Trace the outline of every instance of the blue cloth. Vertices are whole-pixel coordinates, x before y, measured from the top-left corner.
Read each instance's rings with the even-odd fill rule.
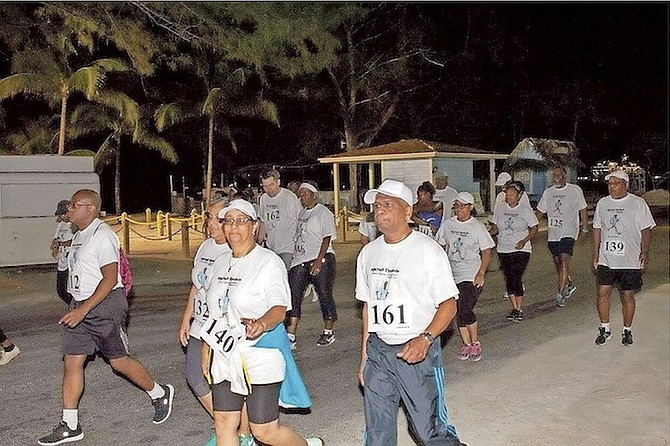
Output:
[[[423,220],[431,226],[436,227],[434,228],[439,228],[441,224],[441,217],[438,212],[428,211],[420,211],[416,213],[418,217]]]
[[[254,347],[267,348],[274,348],[279,349],[283,356],[286,365],[285,374],[285,378],[280,387],[279,406],[286,408],[304,408],[306,409],[311,407],[311,400],[290,348],[290,344],[285,327],[281,322],[277,327],[270,331],[260,338]]]

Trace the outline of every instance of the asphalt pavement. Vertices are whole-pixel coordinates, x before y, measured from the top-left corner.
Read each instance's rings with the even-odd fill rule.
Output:
[[[444,336],[443,356],[446,369],[446,399],[450,419],[463,440],[474,446],[517,445],[639,445],[662,446],[670,443],[670,376],[668,226],[655,229],[651,270],[637,299],[633,347],[623,347],[620,342],[621,318],[618,298],[612,299],[612,339],[602,347],[594,344],[598,323],[595,310],[593,277],[588,266],[590,244],[577,243],[573,277],[579,289],[562,310],[553,307],[553,268],[547,260],[545,240],[538,238],[525,281],[527,289],[526,318],[521,324],[504,320],[510,306],[502,297],[502,280],[494,262],[477,309],[484,358],[476,363],[455,359],[459,341],[451,332]],[[184,356],[175,335],[189,286],[190,261],[167,255],[131,255],[136,285],[130,308],[129,332],[132,352],[160,382],[170,382],[177,388],[173,414],[167,422],[158,426],[151,424],[152,408],[147,395],[113,373],[100,357],[89,363],[86,370],[86,389],[80,405],[80,420],[86,436],[78,445],[123,445],[134,446],[175,445],[202,446],[210,436],[212,424],[187,387],[182,372]],[[57,321],[64,308],[55,295],[55,273],[50,267],[0,269],[0,326],[23,351],[14,361],[0,368],[0,446],[33,445],[60,420],[61,359]],[[360,313],[353,297],[355,257],[359,247],[354,244],[336,245],[338,265],[335,293],[339,313],[335,343],[326,347],[315,346],[321,325],[318,304],[305,301],[295,356],[313,400],[312,414],[282,414],[281,421],[307,436],[320,435],[328,446],[362,445],[363,423],[362,397],[355,378],[360,352]],[[399,446],[412,446],[402,411],[399,415]]]

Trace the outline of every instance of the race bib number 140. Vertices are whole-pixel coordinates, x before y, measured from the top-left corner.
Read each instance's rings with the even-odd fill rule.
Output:
[[[204,324],[199,334],[202,340],[208,344],[213,349],[220,353],[227,360],[234,350],[238,342],[244,334],[239,327],[232,327],[228,325],[227,318],[220,319],[214,318],[209,318]]]

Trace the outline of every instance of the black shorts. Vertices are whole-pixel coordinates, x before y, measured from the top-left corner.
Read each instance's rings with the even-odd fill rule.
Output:
[[[255,424],[265,424],[279,419],[279,392],[281,383],[261,384],[252,384],[252,391],[249,395],[245,396],[231,392],[231,385],[229,381],[225,381],[211,386],[214,411],[225,412],[240,412],[246,399],[249,419],[250,423]]]
[[[573,251],[575,240],[570,237],[565,237],[557,241],[549,241],[548,246],[549,250],[553,256],[559,256],[562,254],[567,254],[571,256],[573,255]]]
[[[643,284],[642,277],[642,269],[610,269],[609,267],[602,265],[598,265],[596,272],[597,286],[612,286],[618,283],[618,288],[623,291],[632,291],[639,292],[641,289]]]
[[[68,355],[91,355],[99,352],[108,359],[116,359],[129,355],[128,338],[125,330],[128,305],[123,287],[111,291],[108,296],[88,313],[83,321],[73,328],[62,326],[63,354]],[[84,301],[78,301],[72,300],[68,308],[68,312],[82,305]]]

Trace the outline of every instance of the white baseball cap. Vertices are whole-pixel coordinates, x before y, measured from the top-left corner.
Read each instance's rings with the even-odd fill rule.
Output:
[[[364,202],[367,204],[373,204],[378,193],[403,200],[405,202],[411,207],[413,204],[413,196],[411,190],[403,183],[399,181],[391,179],[388,179],[383,181],[378,188],[367,191],[364,196]]]
[[[605,181],[606,181],[613,177],[616,178],[623,180],[628,183],[629,182],[629,178],[628,174],[624,171],[620,170],[617,170],[612,172],[605,176]]]
[[[457,201],[463,204],[470,204],[470,205],[474,204],[474,198],[472,194],[466,191],[462,191],[464,192],[459,192],[456,197],[452,200],[452,204],[456,202]]]
[[[501,172],[503,173],[500,173],[495,182],[495,186],[503,186],[508,182],[512,180],[512,178],[510,174],[506,172]]]
[[[218,218],[221,219],[225,218],[226,213],[234,209],[239,211],[243,213],[249,217],[254,221],[258,219],[257,215],[253,206],[251,203],[243,199],[236,199],[232,201],[218,213]]]

